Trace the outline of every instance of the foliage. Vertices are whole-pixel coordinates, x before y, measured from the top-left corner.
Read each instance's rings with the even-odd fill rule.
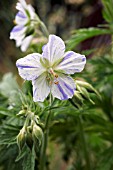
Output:
[[[76,90],[73,98],[66,101],[60,101],[56,99],[52,102],[51,107],[49,104],[49,98],[42,103],[38,102],[34,103],[32,99],[32,87],[31,82],[25,81],[20,88],[15,77],[14,77],[12,73],[5,74],[0,84],[0,157],[0,168],[4,170],[21,170],[19,169],[28,170],[40,169],[40,162],[41,148],[43,141],[43,137],[46,133],[45,123],[49,112],[51,112],[51,124],[49,121],[49,140],[48,151],[46,157],[46,169],[53,169],[57,170],[62,167],[59,162],[62,160],[61,164],[66,163],[66,170],[113,170],[113,131],[112,133],[113,126],[113,61],[112,44],[100,54],[96,53],[92,58],[88,59],[86,69],[82,74],[82,79],[77,78],[80,76],[73,75],[76,85]],[[108,28],[86,28],[75,30],[69,40],[67,40],[67,49],[73,49],[83,41],[94,36],[106,34],[110,34],[112,37],[112,10],[113,0],[102,0],[103,6],[104,4],[103,15],[104,19],[108,22]],[[57,165],[58,166],[54,167],[55,161],[55,157],[59,156],[57,150],[62,155],[56,159]]]

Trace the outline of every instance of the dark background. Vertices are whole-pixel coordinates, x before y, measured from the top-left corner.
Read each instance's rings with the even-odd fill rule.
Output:
[[[96,27],[98,25],[104,23],[104,21],[102,17],[102,5],[100,0],[27,0],[27,3],[31,3],[40,17],[45,23],[46,24],[49,31],[51,33],[58,35],[64,39],[64,40],[69,39],[72,31],[73,30],[80,28]],[[14,25],[13,22],[15,15],[17,11],[15,8],[17,1],[18,0],[1,0],[0,3],[0,56],[0,75],[2,75],[5,73],[10,71],[14,72],[16,71],[15,62],[15,61],[23,55],[19,48],[16,48],[15,43],[15,42],[9,39],[10,32]],[[83,43],[82,42],[81,50],[89,49],[92,46],[98,46],[104,41],[109,41],[109,37],[107,36],[101,36],[103,37],[99,39],[95,38],[88,40]]]

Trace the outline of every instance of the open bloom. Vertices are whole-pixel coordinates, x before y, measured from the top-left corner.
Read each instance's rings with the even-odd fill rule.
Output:
[[[30,54],[25,57],[18,60],[17,59],[16,66],[18,67],[19,73],[22,78],[26,80],[30,80],[32,81],[33,89],[33,98],[34,102],[39,101],[44,101],[44,100],[48,95],[51,92],[53,96],[61,100],[65,100],[73,97],[75,88],[75,84],[74,80],[68,75],[78,72],[81,72],[83,69],[86,62],[86,59],[84,55],[79,54],[72,51],[65,52],[65,45],[63,41],[60,37],[54,35],[50,35],[48,43],[43,47],[43,51],[42,55],[38,53],[34,53]]]
[[[10,39],[14,39],[16,41],[16,45],[17,47],[21,46],[21,49],[23,52],[26,51],[33,37],[34,28],[32,27],[34,27],[33,22],[30,21],[37,19],[36,18],[38,19],[38,16],[35,14],[34,9],[30,4],[26,4],[25,0],[19,0],[19,1],[16,6],[16,9],[20,11],[16,14],[15,19],[14,21],[16,25],[12,30],[10,34]]]

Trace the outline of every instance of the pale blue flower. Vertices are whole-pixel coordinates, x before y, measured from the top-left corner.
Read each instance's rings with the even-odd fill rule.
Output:
[[[50,35],[48,43],[43,47],[43,51],[42,55],[38,53],[34,53],[30,54],[25,57],[18,60],[17,59],[16,66],[18,67],[19,73],[22,78],[26,80],[30,80],[32,81],[33,89],[33,98],[34,102],[40,101],[43,102],[45,98],[49,95],[50,91],[54,98],[55,97],[61,100],[66,100],[73,97],[76,88],[74,80],[68,75],[80,72],[83,70],[86,63],[86,59],[84,55],[79,54],[72,51],[65,52],[65,45],[63,41],[60,37],[54,35]]]
[[[23,52],[26,51],[30,43],[33,38],[33,22],[31,23],[32,20],[38,19],[38,17],[35,13],[34,9],[31,5],[26,3],[25,0],[19,0],[19,1],[16,6],[16,9],[20,11],[16,14],[14,22],[15,22],[16,26],[14,26],[14,27],[10,33],[10,39],[14,39],[16,41],[16,45],[17,47],[21,47],[21,49]]]

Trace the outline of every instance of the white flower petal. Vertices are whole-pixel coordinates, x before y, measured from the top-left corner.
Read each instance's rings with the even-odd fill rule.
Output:
[[[15,40],[21,37],[22,36],[23,38],[23,34],[24,35],[27,28],[19,25],[16,26],[11,30],[10,35],[10,39],[15,39]]]
[[[27,8],[27,4],[25,0],[19,0],[19,1],[23,8]]]
[[[19,74],[23,79],[28,80],[33,80],[37,78],[39,76],[44,72],[45,72],[45,68],[41,65],[40,61],[40,57],[43,57],[39,54],[37,53],[34,53],[30,54],[25,57],[18,60],[17,59],[16,65],[18,68]]]
[[[46,78],[46,74],[42,74],[42,75],[37,78],[37,79],[32,81],[33,87],[33,98],[34,102],[40,101],[43,102],[46,97],[47,97],[50,92],[50,86],[49,88],[48,83]]]
[[[53,64],[57,61],[63,57],[65,49],[65,45],[63,41],[60,37],[53,35],[49,35],[49,39],[48,43],[44,46],[43,50],[43,54],[42,54],[44,58],[45,58],[49,60],[51,64]]]
[[[17,2],[16,7],[16,9],[24,13],[27,6],[26,2],[24,0],[24,4],[23,2],[21,3],[22,2]]]
[[[86,63],[86,59],[84,55],[79,54],[72,51],[69,51],[65,53],[64,56],[63,60],[61,62],[55,69],[56,70],[61,70],[66,74],[73,74],[77,72],[81,72],[83,70]]]
[[[26,37],[23,41],[21,45],[21,51],[24,52],[26,51],[31,42],[33,38],[33,35],[30,35]]]
[[[66,76],[62,74],[61,76],[57,78],[57,83],[54,82],[52,86],[52,90],[51,88],[52,94],[53,96],[61,100],[67,100],[68,98],[72,98],[72,96],[73,98],[75,87],[76,89],[74,81],[71,77],[67,76]]]
[[[29,4],[27,7],[27,9],[29,12],[31,20],[36,18],[34,17],[36,16],[34,8]]]
[[[23,26],[27,24],[28,20],[28,18],[25,12],[23,12],[19,11],[16,15],[15,20],[16,24],[20,25],[24,25]]]
[[[21,37],[15,38],[16,43],[16,47],[20,47],[22,43],[25,36],[24,33],[23,35],[19,36]]]

